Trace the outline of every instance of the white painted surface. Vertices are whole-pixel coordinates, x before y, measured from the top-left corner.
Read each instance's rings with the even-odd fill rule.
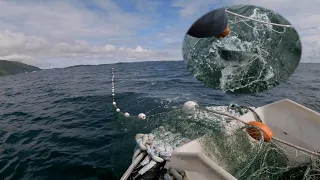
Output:
[[[307,149],[320,151],[320,114],[312,110],[290,100],[285,99],[280,101],[257,108],[256,111],[264,122],[266,124],[272,129],[274,136],[280,139]],[[202,148],[200,144],[196,139],[176,149],[172,154],[171,161],[168,165],[173,168],[180,170],[185,170],[188,180],[217,180],[236,179],[226,171],[202,153]],[[299,152],[295,149],[286,145],[276,143],[286,150],[289,157],[303,161],[308,160],[309,154]],[[255,119],[252,113],[250,112],[239,118],[247,122],[252,121]]]

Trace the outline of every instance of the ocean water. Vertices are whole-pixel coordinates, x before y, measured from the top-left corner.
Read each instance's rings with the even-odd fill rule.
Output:
[[[160,112],[167,112],[179,107],[186,101],[192,100],[197,101],[203,106],[226,105],[233,101],[242,104],[250,103],[259,106],[282,99],[288,98],[319,112],[320,112],[320,64],[300,64],[290,79],[269,91],[248,95],[237,95],[218,91],[207,87],[195,78],[187,69],[183,61],[176,62],[154,62],[122,63],[110,65],[88,66],[80,66],[62,69],[43,70],[39,72],[0,77],[0,179],[118,179],[130,164],[135,143],[134,138],[135,133],[152,131],[145,126],[144,120],[138,123],[119,117],[115,112],[112,105],[111,86],[111,68],[115,68],[115,90],[117,106],[133,115],[144,111],[148,116]]]

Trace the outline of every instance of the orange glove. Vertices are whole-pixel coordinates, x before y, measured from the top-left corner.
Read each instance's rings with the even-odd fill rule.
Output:
[[[230,30],[228,26],[227,26],[224,31],[220,34],[215,37],[217,38],[223,38],[230,34]]]

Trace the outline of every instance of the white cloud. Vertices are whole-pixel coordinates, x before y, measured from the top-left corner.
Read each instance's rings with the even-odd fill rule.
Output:
[[[209,11],[214,9],[217,8],[223,7],[228,3],[217,0],[203,0],[200,2],[193,0],[175,0],[174,2],[173,0],[172,6],[175,7],[180,8],[179,12],[181,16],[186,17],[191,17],[195,15],[203,15]]]
[[[5,31],[0,31],[0,58],[2,59],[18,61],[40,66],[44,66],[42,62],[45,59],[53,60],[45,65],[55,65],[55,59],[69,59],[72,63],[67,63],[70,64],[75,65],[87,58],[88,60],[91,58],[100,59],[100,60],[104,59],[107,64],[121,60],[122,61],[130,60],[134,61],[149,60],[155,60],[154,57],[167,57],[167,53],[145,49],[141,46],[137,45],[135,48],[125,47],[116,47],[115,45],[107,44],[102,46],[92,45],[85,41],[63,42],[55,43],[48,43],[48,41],[41,37],[31,36],[27,36],[21,33],[15,33],[7,30]],[[57,67],[64,67],[60,63]]]
[[[110,0],[79,1],[75,0],[65,1],[60,0],[56,1],[0,1],[0,57],[4,59],[28,62],[32,64],[43,68],[54,67],[62,67],[70,65],[74,65],[85,62],[89,63],[94,62],[96,58],[103,63],[111,63],[119,61],[125,61],[129,59],[133,61],[150,60],[154,60],[159,56],[167,56],[165,52],[147,49],[140,45],[138,37],[136,40],[132,35],[154,22],[152,17],[137,13],[127,12],[118,7],[115,3]],[[158,4],[145,1],[146,0],[135,0],[138,7],[142,8],[142,4],[150,6],[146,12],[152,11]],[[112,42],[108,43],[109,38]],[[68,62],[63,65],[67,60]]]
[[[13,61],[17,61],[29,64],[33,64],[34,60],[34,58],[33,57],[21,54],[10,54],[12,55],[4,56],[0,56],[0,59],[3,60]]]
[[[182,59],[181,47],[183,38],[187,30],[195,20],[212,9],[233,4],[252,4],[271,9],[281,14],[295,26],[301,36],[303,53],[305,62],[310,60],[310,54],[320,51],[320,15],[318,9],[320,2],[316,0],[309,0],[308,2],[291,0],[236,0],[230,1],[204,0],[200,1],[188,0],[174,0],[167,5],[176,8],[180,17],[163,16],[168,12],[163,9],[157,9],[163,1],[137,0],[129,1],[132,5],[136,7],[136,11],[128,11],[121,9],[113,0],[100,0],[80,1],[76,0],[38,1],[27,0],[23,1],[13,0],[8,1],[0,0],[0,58],[25,62],[44,68],[53,67],[62,67],[79,64],[111,63],[121,61],[165,60],[178,60]],[[152,33],[147,35],[136,35],[149,30],[151,26]],[[158,27],[161,22],[162,31],[152,27]],[[319,58],[313,57],[313,61],[320,62]],[[177,22],[167,19],[163,18],[176,18]]]
[[[5,20],[0,26],[1,29],[6,28],[9,23],[14,28],[10,30],[18,31],[21,27],[26,34],[34,34],[60,40],[65,39],[93,37],[99,37],[120,36],[129,35],[146,26],[153,20],[149,17],[123,11],[110,0],[103,1],[97,0],[90,1],[92,6],[100,11],[91,11],[80,1],[73,0],[67,1],[58,0],[58,1],[27,1],[0,1],[0,18]]]
[[[20,33],[14,33],[8,30],[3,30],[5,31],[0,31],[0,55],[7,55],[13,52],[17,52],[26,50],[31,51],[38,50],[42,48],[47,45],[47,41],[43,38],[35,36],[25,36],[24,34]]]

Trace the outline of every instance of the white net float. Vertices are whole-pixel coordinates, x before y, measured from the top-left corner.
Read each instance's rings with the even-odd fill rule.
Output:
[[[118,108],[117,107],[116,112],[120,112],[120,109]]]
[[[194,101],[187,101],[189,102],[185,102],[183,105],[183,110],[187,112],[193,111],[198,107],[199,107],[198,103],[197,103]]]
[[[146,115],[143,113],[141,113],[137,116],[141,119],[146,119]]]
[[[116,102],[113,102],[113,105],[116,105]]]
[[[115,94],[112,94],[112,96],[115,96]]]
[[[125,113],[124,114],[125,117],[129,117],[131,115],[127,112]]]

